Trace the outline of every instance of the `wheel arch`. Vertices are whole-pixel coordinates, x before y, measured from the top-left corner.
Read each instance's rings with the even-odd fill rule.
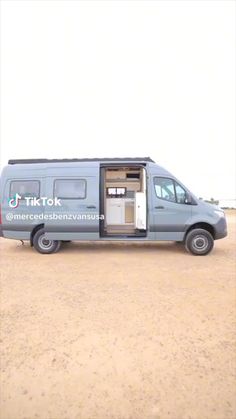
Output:
[[[34,227],[32,231],[31,230],[30,241],[30,246],[33,247],[33,238],[36,232],[42,228],[44,228],[44,224],[39,224],[35,226]]]
[[[212,235],[213,239],[215,239],[215,231],[214,227],[210,224],[206,222],[198,222],[193,224],[186,230],[185,234],[184,239],[185,240],[188,233],[193,230],[198,228],[203,229],[207,231]]]

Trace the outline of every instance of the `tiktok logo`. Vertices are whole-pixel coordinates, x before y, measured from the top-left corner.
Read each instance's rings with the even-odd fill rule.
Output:
[[[10,198],[8,202],[9,202],[9,205],[10,207],[15,209],[16,208],[19,206],[19,202],[21,198],[21,197],[17,192],[14,197],[15,198]]]

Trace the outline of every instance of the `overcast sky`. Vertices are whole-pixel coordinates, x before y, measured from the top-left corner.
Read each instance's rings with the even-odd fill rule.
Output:
[[[235,1],[216,1],[18,1],[1,1],[1,166],[5,165],[9,158],[46,158],[150,156],[171,171],[198,196],[226,199],[235,197]]]

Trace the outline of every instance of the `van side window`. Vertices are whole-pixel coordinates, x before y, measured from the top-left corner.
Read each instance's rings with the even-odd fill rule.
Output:
[[[86,196],[86,180],[82,179],[56,179],[54,183],[54,197],[56,197],[62,199],[84,199]]]
[[[15,180],[10,182],[10,198],[14,198],[15,194],[18,193],[21,197],[21,199],[25,199],[27,197],[39,198],[40,196],[40,182],[35,180]]]
[[[185,204],[189,203],[188,195],[184,188],[175,181],[169,178],[157,177],[154,178],[154,183],[156,195],[159,199],[161,199],[180,204]]]
[[[155,177],[154,180],[155,191],[158,198],[169,201],[174,202],[176,202],[175,191],[174,182],[172,179],[160,177]]]

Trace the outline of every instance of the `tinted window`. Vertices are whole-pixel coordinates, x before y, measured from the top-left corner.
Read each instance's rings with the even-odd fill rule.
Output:
[[[173,202],[176,202],[175,195],[174,181],[171,179],[167,178],[155,177],[154,179],[154,183],[156,194],[158,198]]]
[[[171,202],[176,202],[180,204],[185,204],[189,203],[189,198],[187,193],[184,188],[175,181],[169,178],[155,177],[154,180],[154,184],[157,197]]]
[[[31,180],[22,181],[18,180],[20,181],[11,181],[10,188],[10,197],[13,198],[17,192],[21,197],[22,200],[26,197],[32,197],[39,198],[40,194],[40,182]]]
[[[82,199],[86,197],[86,181],[83,179],[66,179],[64,180],[56,180],[54,184],[54,196],[63,199]]]

